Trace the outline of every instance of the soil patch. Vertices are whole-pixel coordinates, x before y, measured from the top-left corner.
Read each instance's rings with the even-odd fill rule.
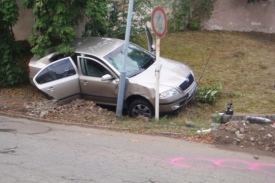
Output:
[[[259,150],[266,152],[270,152],[267,154],[271,154],[275,155],[275,124],[264,124],[250,123],[247,121],[230,121],[220,125],[217,130],[212,131],[212,135],[214,139],[216,145],[224,147],[228,147],[232,149],[236,149],[252,153],[259,153]]]

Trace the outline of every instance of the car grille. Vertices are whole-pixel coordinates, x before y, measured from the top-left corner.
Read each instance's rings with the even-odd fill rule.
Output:
[[[191,74],[189,74],[185,81],[179,86],[179,87],[184,91],[191,86],[194,81],[194,76]]]

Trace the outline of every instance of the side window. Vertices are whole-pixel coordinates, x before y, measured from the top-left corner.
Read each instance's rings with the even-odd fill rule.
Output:
[[[53,81],[54,79],[54,78],[51,74],[51,72],[47,69],[49,68],[45,68],[36,78],[36,82],[39,84],[42,84]]]
[[[51,63],[62,59],[67,57],[63,54],[56,54],[56,55],[49,59],[49,60]],[[77,62],[77,56],[80,56],[80,54],[74,53],[71,57],[76,66],[78,67]]]
[[[65,58],[64,60],[60,61],[57,62],[44,69],[36,78],[36,82],[39,84],[43,84],[52,81],[68,77],[76,74],[76,72],[69,58]]]
[[[107,74],[110,74],[110,72],[103,66],[95,61],[89,59],[81,58],[80,59],[81,67],[83,75],[94,77],[101,77]]]

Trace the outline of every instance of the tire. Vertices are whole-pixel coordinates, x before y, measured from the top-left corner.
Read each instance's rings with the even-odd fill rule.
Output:
[[[147,101],[143,99],[135,99],[137,100],[133,100],[133,103],[132,101],[129,107],[129,113],[130,117],[137,117],[139,116],[146,117],[150,118],[154,116],[154,110],[151,104]]]

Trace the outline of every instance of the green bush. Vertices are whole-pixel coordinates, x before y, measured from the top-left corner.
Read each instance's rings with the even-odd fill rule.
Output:
[[[15,1],[9,1],[0,1],[0,39],[0,86],[5,86],[19,84],[24,82],[27,78],[27,64],[22,61],[21,57],[24,46],[24,42],[20,41],[15,41],[14,35],[12,30],[12,26],[16,23],[19,15],[18,11],[18,7]]]
[[[85,29],[82,36],[95,36],[123,38],[125,37],[127,15],[129,0],[123,0],[119,1],[107,0],[96,1],[92,0],[79,0],[75,1],[59,0],[22,0],[24,6],[32,10],[36,20],[33,29],[33,34],[28,38],[32,48],[32,53],[41,57],[47,54],[47,48],[49,47],[56,46],[56,51],[69,55],[74,51],[71,45],[75,38],[75,32],[73,28],[81,22],[86,22]],[[152,5],[151,1],[143,0],[136,0],[134,4],[134,9],[132,25],[132,34],[139,33],[148,19],[144,18],[148,13]],[[53,40],[59,40],[56,42]]]
[[[209,18],[211,14],[213,9],[213,5],[215,0],[155,0],[155,4],[160,4],[167,10],[171,10],[167,12],[168,20],[168,31],[173,32],[183,30],[188,27],[191,30],[199,30],[200,28],[200,21],[204,20]]]
[[[198,88],[198,89],[195,99],[199,101],[199,102],[211,104],[214,104],[218,98],[219,98],[221,94],[222,86],[219,82],[218,84],[216,84],[212,86],[208,87],[204,87]]]
[[[190,20],[188,27],[189,30],[196,31],[200,30],[200,20]]]
[[[23,54],[26,50],[25,49],[26,43],[22,41],[14,41],[14,42],[7,44],[0,44],[0,50],[2,57],[0,64],[0,86],[2,87],[12,85],[20,84],[25,82],[28,80],[27,63],[26,59],[23,58]]]
[[[89,20],[85,27],[85,31],[82,36],[103,36],[116,38],[123,39],[125,38],[125,33],[127,20],[128,12],[129,1],[127,0],[116,1],[110,0],[106,0],[105,4],[103,4],[103,0],[100,6],[96,6],[93,4],[85,8],[85,13]],[[135,39],[135,35],[141,32],[144,32],[144,26],[146,22],[150,20],[150,12],[153,5],[151,1],[145,0],[135,0],[134,3],[132,20],[131,33],[131,39]],[[107,2],[108,6],[105,6]],[[131,40],[135,42],[137,40]]]

